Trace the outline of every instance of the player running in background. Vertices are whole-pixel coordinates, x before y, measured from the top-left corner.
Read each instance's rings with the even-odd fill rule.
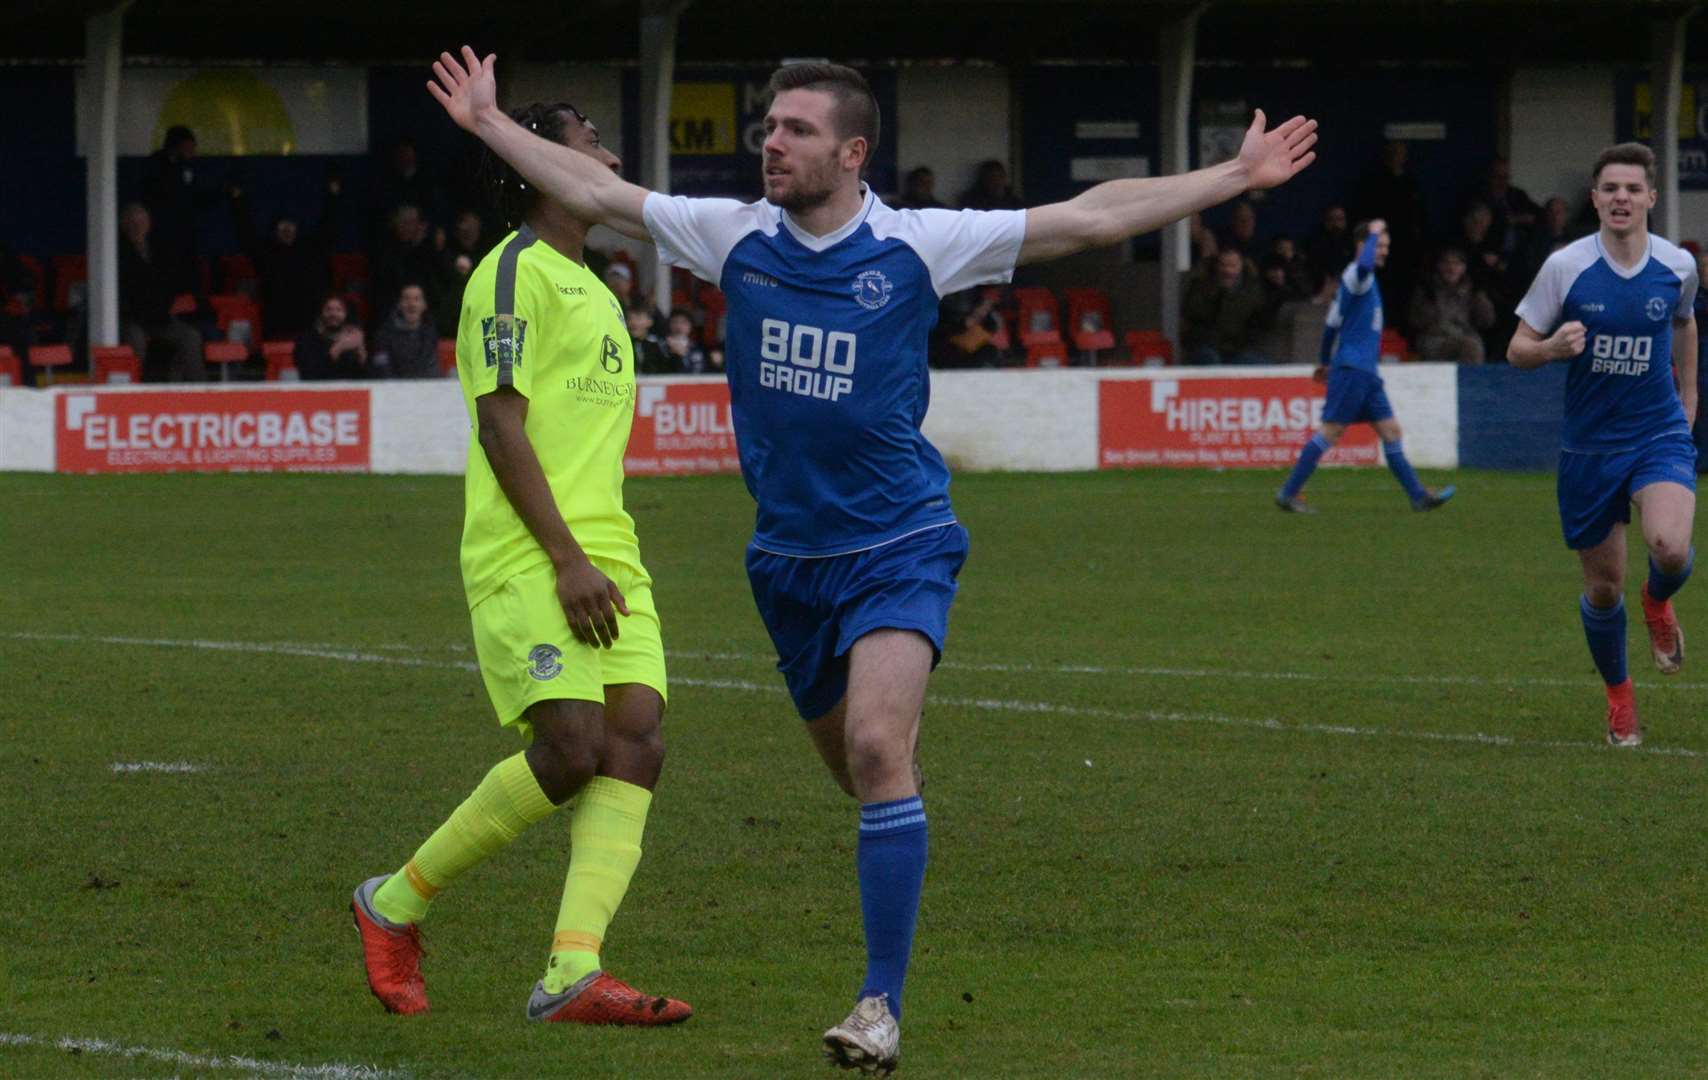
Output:
[[[1579,608],[1590,652],[1608,690],[1607,741],[1616,746],[1640,745],[1642,733],[1627,667],[1624,586],[1631,503],[1639,507],[1650,570],[1641,595],[1654,660],[1662,674],[1675,674],[1683,663],[1683,637],[1670,600],[1690,576],[1693,562],[1691,539],[1695,500],[1695,450],[1690,432],[1697,412],[1697,330],[1692,305],[1700,281],[1691,255],[1648,231],[1648,214],[1656,202],[1653,153],[1643,144],[1627,143],[1605,149],[1594,164],[1591,197],[1600,222],[1598,231],[1549,256],[1517,310],[1520,320],[1507,351],[1515,367],[1535,368],[1556,360],[1570,360],[1557,494],[1565,542],[1580,558],[1585,585]]]
[[[462,62],[443,54],[429,88],[451,116],[554,198],[630,237],[654,240],[668,260],[721,287],[727,296],[727,370],[743,476],[757,503],[756,531],[746,559],[750,582],[794,703],[816,748],[838,783],[860,802],[857,863],[868,963],[853,1012],[824,1034],[825,1051],[840,1066],[887,1073],[897,1064],[903,989],[926,863],[927,825],[913,758],[928,677],[940,656],[967,539],[951,508],[945,462],[920,432],[928,401],[927,342],[942,296],[979,284],[1008,281],[1016,266],[1123,240],[1246,192],[1282,184],[1314,159],[1315,123],[1299,116],[1268,132],[1259,111],[1236,159],[1183,176],[1104,182],[1068,202],[1025,211],[895,211],[883,205],[860,179],[880,137],[877,104],[859,73],[834,64],[795,64],[773,74],[763,153],[764,200],[689,199],[648,192],[517,126],[497,108],[493,63],[464,48]]]
[[[569,801],[570,861],[546,971],[526,1005],[529,1020],[647,1025],[685,1021],[692,1011],[681,1002],[639,993],[601,970],[601,942],[639,861],[643,828],[663,759],[661,725],[667,687],[660,631],[632,520],[622,505],[623,460],[635,406],[632,345],[618,302],[582,261],[589,219],[523,185],[506,164],[492,161],[507,219],[524,223],[483,259],[466,284],[457,345],[458,372],[471,424],[461,562],[480,669],[498,719],[530,740],[525,750],[501,762],[398,872],[364,881],[352,900],[371,988],[390,1012],[426,1012],[418,926],[439,891]],[[614,176],[620,162],[600,144],[595,128],[569,104],[529,105],[510,121]]]
[[[1455,495],[1452,485],[1434,493],[1423,486],[1404,453],[1401,427],[1395,419],[1378,368],[1383,327],[1383,306],[1375,270],[1384,265],[1391,244],[1383,221],[1378,219],[1358,225],[1353,238],[1359,245],[1357,258],[1344,269],[1326,320],[1320,362],[1312,376],[1328,384],[1320,428],[1303,447],[1289,477],[1275,497],[1276,505],[1287,512],[1315,513],[1300,493],[1323,457],[1337,443],[1349,424],[1371,422],[1380,437],[1388,466],[1410,499],[1414,510],[1426,511],[1438,508]]]

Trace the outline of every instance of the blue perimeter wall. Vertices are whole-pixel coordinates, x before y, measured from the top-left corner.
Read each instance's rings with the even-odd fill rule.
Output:
[[[1500,365],[1460,366],[1456,371],[1459,406],[1459,463],[1461,467],[1521,470],[1554,470],[1558,461],[1567,364],[1551,364],[1537,370],[1526,371]]]

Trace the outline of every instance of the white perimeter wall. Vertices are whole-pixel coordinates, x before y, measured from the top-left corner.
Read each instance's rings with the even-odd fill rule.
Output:
[[[1070,471],[1097,469],[1099,460],[1098,382],[1105,379],[1144,380],[1242,379],[1277,375],[1297,378],[1304,370],[1296,367],[1250,368],[939,372],[933,375],[932,403],[924,431],[956,470]],[[457,382],[447,379],[354,385],[371,389],[373,472],[462,474],[470,429]],[[1408,456],[1421,467],[1450,468],[1457,466],[1458,420],[1456,368],[1448,364],[1385,365],[1383,372],[1392,404],[1405,427]],[[0,471],[52,471],[54,467],[54,398],[61,393],[88,393],[86,386],[50,390],[0,389]],[[279,383],[203,388],[207,394],[260,389]],[[147,393],[146,388],[102,392]]]

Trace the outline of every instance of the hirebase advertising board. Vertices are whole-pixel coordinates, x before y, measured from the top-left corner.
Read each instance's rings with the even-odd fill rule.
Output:
[[[1098,384],[1099,468],[1279,468],[1289,466],[1321,420],[1325,387],[1308,376],[1254,376],[1141,380],[1103,379]],[[1380,462],[1379,442],[1369,424],[1351,425],[1335,448],[1323,459],[1326,465],[1374,465]]]
[[[371,396],[367,388],[232,390],[150,389],[69,391],[58,394],[55,419],[56,469],[71,473],[213,471],[368,471],[371,463]]]

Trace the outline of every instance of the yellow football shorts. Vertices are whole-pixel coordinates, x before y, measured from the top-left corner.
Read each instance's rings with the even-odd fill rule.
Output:
[[[636,682],[653,688],[667,700],[666,671],[659,622],[653,600],[650,576],[642,569],[593,556],[591,562],[618,586],[630,611],[628,617],[618,613],[619,636],[609,649],[584,645],[573,637],[555,591],[555,572],[548,563],[513,576],[471,610],[476,655],[488,693],[500,723],[515,726],[525,738],[532,734],[524,714],[531,705],[544,700],[571,699],[604,703],[604,686]]]

